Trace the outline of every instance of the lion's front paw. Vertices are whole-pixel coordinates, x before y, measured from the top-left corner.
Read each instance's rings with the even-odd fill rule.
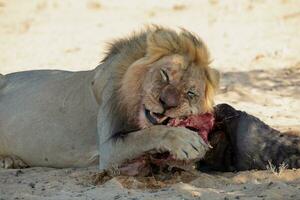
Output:
[[[159,150],[162,151],[168,151],[173,155],[175,159],[182,160],[188,160],[199,159],[203,158],[205,154],[209,148],[208,146],[198,134],[185,128],[177,127],[175,128],[169,128],[169,130],[164,133],[159,144]]]

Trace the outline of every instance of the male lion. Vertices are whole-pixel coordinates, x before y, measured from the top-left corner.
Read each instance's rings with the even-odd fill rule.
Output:
[[[0,166],[7,168],[13,168],[29,166],[68,167],[82,167],[94,164],[100,155],[100,169],[105,169],[136,157],[144,152],[153,151],[159,152],[168,151],[178,160],[202,158],[208,149],[208,145],[194,132],[185,128],[168,127],[164,125],[169,119],[212,111],[214,93],[218,85],[218,72],[209,67],[209,54],[205,45],[200,39],[184,29],[178,32],[162,27],[154,26],[130,37],[118,40],[112,43],[104,59],[96,69],[90,71],[72,72],[53,70],[42,70],[13,73],[0,77]]]

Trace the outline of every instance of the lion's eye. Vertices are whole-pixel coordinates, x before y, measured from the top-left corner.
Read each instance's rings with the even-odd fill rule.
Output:
[[[169,77],[166,71],[162,69],[161,68],[160,73],[161,75],[163,80],[166,82],[169,82]]]
[[[194,92],[190,91],[188,91],[187,94],[190,99],[192,99],[196,96],[197,96]]]

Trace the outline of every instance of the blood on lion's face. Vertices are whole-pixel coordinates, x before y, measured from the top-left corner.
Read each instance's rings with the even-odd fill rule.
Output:
[[[207,98],[208,82],[206,66],[198,66],[194,63],[189,62],[187,58],[181,55],[173,54],[175,55],[166,56],[159,60],[151,64],[143,82],[142,93],[142,99],[140,105],[139,118],[139,126],[142,128],[148,127],[154,125],[166,125],[170,119],[177,119],[193,115],[210,112],[212,103],[206,101],[212,101],[212,99]]]
[[[212,111],[213,105],[214,94],[218,86],[219,76],[217,71],[209,67],[210,62],[208,50],[202,40],[184,29],[180,33],[167,29],[162,29],[158,28],[149,32],[145,37],[146,42],[145,51],[139,59],[131,63],[129,67],[124,64],[119,67],[127,69],[122,77],[121,86],[119,92],[120,104],[126,115],[128,121],[132,124],[140,128],[144,128],[155,125],[162,124],[167,124],[170,119],[186,117],[186,116],[195,115]],[[134,48],[140,47],[143,42],[140,42]]]

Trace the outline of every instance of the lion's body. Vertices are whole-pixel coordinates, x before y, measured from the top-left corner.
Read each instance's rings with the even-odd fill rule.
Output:
[[[83,72],[45,71],[32,71],[15,73],[0,77],[0,167],[15,167],[19,167],[14,162],[16,156],[30,166],[73,167],[78,167],[92,165],[99,157],[100,163],[100,169],[105,169],[149,151],[169,151],[179,160],[202,158],[209,147],[196,133],[184,128],[176,128],[150,123],[149,113],[158,112],[164,113],[153,117],[160,117],[164,115],[163,119],[210,111],[212,108],[214,91],[217,86],[216,73],[208,66],[209,62],[208,52],[204,43],[198,38],[184,29],[179,33],[169,29],[153,26],[138,34],[114,42],[100,65],[94,70]],[[134,130],[124,136],[120,132]],[[188,92],[193,94],[193,98],[188,96]],[[160,96],[164,98],[164,102],[160,101]],[[162,78],[162,69],[164,74]]]
[[[90,83],[94,76],[94,71],[86,72],[78,72],[52,71],[34,71],[22,72],[11,74],[5,76],[5,86],[0,91],[0,155],[13,155],[17,156],[31,166],[72,167],[77,166],[87,166],[94,162],[98,159],[97,140],[97,131],[96,127],[98,110],[98,106],[93,95]]]

